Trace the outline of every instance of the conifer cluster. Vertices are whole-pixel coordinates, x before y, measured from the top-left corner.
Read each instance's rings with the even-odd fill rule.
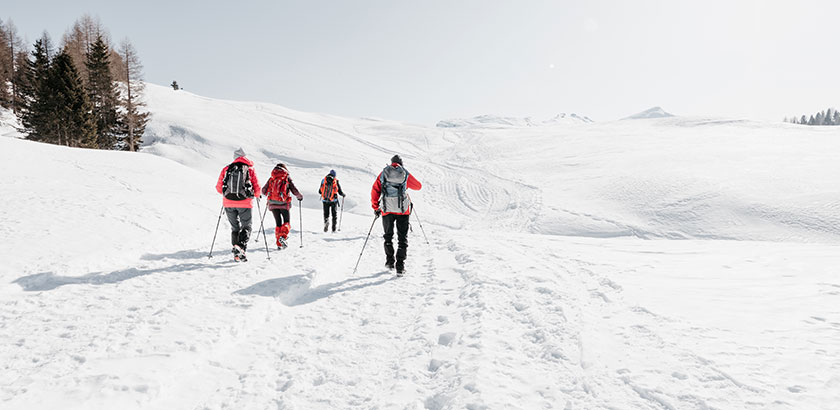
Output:
[[[112,46],[108,32],[96,18],[84,15],[63,36],[61,45],[57,50],[46,31],[35,42],[31,51],[26,48],[11,20],[0,22],[0,106],[11,109],[20,119],[28,139],[67,146],[101,149],[136,151],[140,148],[145,127],[149,119],[143,100],[142,64],[130,40],[123,40],[117,50]]]

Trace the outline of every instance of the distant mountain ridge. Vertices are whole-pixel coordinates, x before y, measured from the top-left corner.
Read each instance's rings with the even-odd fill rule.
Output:
[[[542,121],[529,117],[509,117],[493,115],[482,115],[464,119],[450,119],[439,121],[436,126],[442,128],[477,127],[491,128],[500,127],[529,127],[559,125],[593,123],[594,121],[588,117],[575,114],[560,113],[551,118]]]

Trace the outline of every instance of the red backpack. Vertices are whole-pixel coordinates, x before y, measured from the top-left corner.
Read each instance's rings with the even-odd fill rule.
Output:
[[[272,172],[272,177],[269,182],[269,186],[267,192],[269,201],[288,203],[291,199],[288,183],[289,182],[288,173],[285,169],[279,168],[275,168]]]

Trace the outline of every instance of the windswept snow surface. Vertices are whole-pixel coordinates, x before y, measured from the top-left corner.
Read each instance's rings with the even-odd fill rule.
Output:
[[[0,137],[3,203],[0,207],[0,343],[0,409],[257,409],[368,408],[761,409],[832,409],[840,400],[840,168],[840,134],[828,128],[680,117],[642,121],[499,129],[421,127],[373,119],[356,120],[298,112],[268,104],[220,101],[149,84],[148,103],[154,114],[143,153],[93,152]],[[292,208],[291,248],[270,255],[252,241],[248,264],[230,261],[228,223],[222,218],[212,260],[207,255],[221,206],[213,185],[239,145],[250,154],[263,181],[275,162],[286,162],[305,197],[303,210]],[[381,225],[377,223],[355,276],[351,272],[373,221],[368,197],[373,178],[395,152],[401,154],[407,167],[425,186],[412,197],[417,206],[410,238],[408,274],[399,280],[382,267]],[[329,169],[335,169],[348,195],[340,233],[323,234],[316,186]],[[14,137],[6,125],[0,125],[0,135]]]
[[[564,113],[560,113],[551,118],[544,120],[539,120],[528,117],[508,117],[493,115],[483,115],[465,119],[452,119],[439,121],[436,126],[440,128],[460,128],[467,127],[490,128],[526,127],[593,123],[591,119],[585,116],[580,116],[574,113],[568,115]]]

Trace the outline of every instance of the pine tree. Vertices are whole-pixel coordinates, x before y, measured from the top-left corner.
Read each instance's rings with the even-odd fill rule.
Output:
[[[12,81],[14,85],[14,91],[12,103],[18,115],[22,115],[28,104],[27,96],[31,94],[30,88],[31,89],[29,70],[30,66],[28,58],[28,54],[25,49],[21,49],[18,53],[15,62],[16,62],[15,69],[12,77]]]
[[[125,63],[125,83],[121,104],[123,113],[121,121],[120,139],[118,145],[118,149],[133,151],[139,150],[142,143],[142,136],[149,118],[149,113],[144,111],[145,105],[142,99],[144,88],[144,84],[142,76],[142,65],[135,49],[127,38],[121,42],[119,54]]]
[[[85,92],[81,78],[70,57],[64,49],[52,61],[48,83],[54,94],[52,105],[54,117],[59,120],[56,131],[59,141],[64,141],[68,146],[91,148],[97,147],[96,126],[91,105]]]
[[[91,46],[85,64],[88,75],[88,80],[86,84],[87,94],[92,108],[92,112],[96,125],[96,146],[101,149],[114,149],[117,143],[118,119],[117,114],[118,96],[116,86],[112,80],[109,59],[110,51],[101,36],[98,36]]]
[[[800,119],[799,124],[806,125],[808,124],[808,121],[805,115],[802,115]]]
[[[833,121],[834,125],[840,125],[840,111],[835,110],[833,118]]]
[[[812,114],[810,118],[808,121],[808,125],[816,125],[816,121],[814,116]]]
[[[29,85],[25,97],[26,104],[21,114],[21,119],[28,139],[39,141],[62,144],[56,133],[57,120],[52,116],[53,110],[52,104],[53,100],[53,91],[50,87],[49,81],[50,77],[52,46],[50,39],[46,32],[35,42],[32,54],[33,60],[28,60],[27,79]]]

